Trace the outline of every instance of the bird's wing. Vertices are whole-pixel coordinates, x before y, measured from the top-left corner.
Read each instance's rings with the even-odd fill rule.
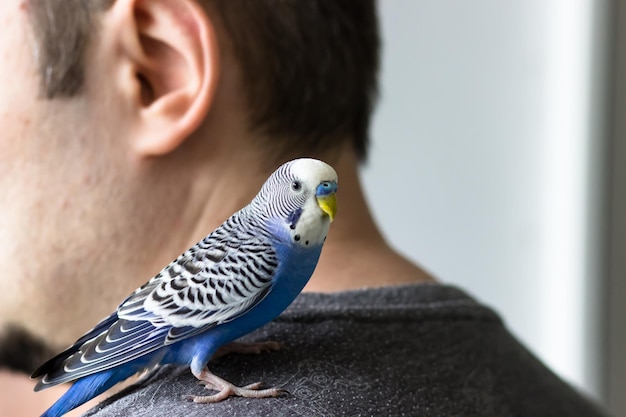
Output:
[[[79,351],[81,346],[87,342],[97,337],[104,332],[118,320],[117,313],[115,312],[102,320],[91,330],[86,333],[72,345],[43,364],[32,373],[31,378],[38,378],[50,372],[61,364],[70,356]]]
[[[124,364],[154,351],[163,346],[163,341],[166,337],[168,328],[156,328],[148,321],[134,321],[118,320],[107,330],[103,332],[95,338],[84,343],[71,354],[65,357],[60,355],[42,366],[43,376],[36,386],[35,391],[71,381]],[[144,365],[150,365],[149,360]]]
[[[278,262],[275,250],[268,240],[250,236],[228,240],[206,239],[179,257],[143,288],[139,290],[119,307],[118,312],[119,317],[126,320],[148,320],[157,328],[165,326],[171,327],[165,345],[191,336],[212,327],[232,320],[246,313],[263,299],[271,290]]]
[[[159,274],[125,300],[118,308],[116,321],[105,320],[110,326],[97,335],[92,332],[78,340],[84,342],[69,348],[65,358],[59,356],[40,368],[39,375],[45,374],[37,389],[74,380],[87,375],[115,367],[146,355],[166,345],[185,339],[243,315],[260,302],[271,290],[278,261],[274,248],[269,241],[252,235],[235,238],[230,233],[223,237],[214,233],[200,242],[171,263]]]

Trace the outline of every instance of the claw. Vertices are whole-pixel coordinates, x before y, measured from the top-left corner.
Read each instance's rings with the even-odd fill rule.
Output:
[[[250,384],[243,387],[241,388],[244,389],[255,390],[259,390],[263,384],[261,383],[263,382],[255,382],[257,383]]]
[[[222,401],[231,396],[238,396],[248,398],[260,398],[277,397],[286,393],[285,389],[277,388],[260,389],[262,383],[258,382],[241,387],[239,387],[213,374],[207,368],[199,374],[195,376],[200,379],[200,383],[204,385],[207,389],[218,391],[216,394],[204,396],[188,395],[183,396],[184,399],[190,400],[196,403],[213,403]]]

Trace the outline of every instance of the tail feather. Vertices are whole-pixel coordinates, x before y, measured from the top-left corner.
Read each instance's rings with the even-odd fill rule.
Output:
[[[115,385],[136,373],[139,370],[132,366],[122,366],[84,377],[76,381],[61,398],[54,403],[48,410],[41,415],[41,417],[59,417],[99,395]]]
[[[116,312],[101,321],[95,327],[80,338],[71,346],[43,364],[32,373],[31,378],[38,378],[62,366],[62,365],[70,356],[79,351],[83,344],[89,340],[94,338],[101,334],[102,332],[107,330],[118,318]],[[36,390],[44,389],[42,387]]]

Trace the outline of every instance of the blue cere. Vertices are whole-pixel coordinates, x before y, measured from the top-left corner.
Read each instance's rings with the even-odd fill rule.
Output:
[[[316,192],[316,196],[326,196],[337,192],[338,186],[336,181],[324,181],[318,185]]]

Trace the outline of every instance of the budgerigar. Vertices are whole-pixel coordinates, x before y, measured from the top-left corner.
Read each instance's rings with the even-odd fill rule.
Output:
[[[153,365],[174,364],[189,366],[192,373],[209,388],[219,392],[213,395],[188,397],[197,402],[215,402],[233,395],[248,397],[267,397],[280,395],[281,389],[259,389],[259,383],[238,387],[211,373],[207,364],[218,348],[264,325],[282,312],[302,290],[316,267],[330,224],[336,212],[337,175],[333,168],[321,161],[313,159],[297,159],[282,165],[268,179],[250,204],[234,214],[213,232],[181,255],[121,303],[115,312],[103,320],[66,350],[44,364],[33,373],[32,378],[40,378],[35,391],[59,384],[75,381],[69,389],[42,417],[58,417],[100,394],[114,385]]]

